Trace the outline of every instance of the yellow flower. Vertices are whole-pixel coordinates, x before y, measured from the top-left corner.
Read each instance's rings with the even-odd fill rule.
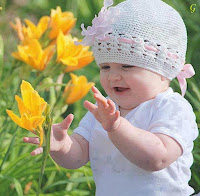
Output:
[[[17,125],[34,133],[39,133],[40,137],[40,147],[42,144],[44,135],[42,125],[45,119],[46,118],[42,115],[47,105],[43,98],[40,97],[37,91],[34,90],[30,83],[27,82],[23,80],[21,85],[21,89],[22,99],[18,96],[16,94],[15,98],[18,104],[18,108],[20,113],[20,117],[19,117],[13,113],[14,112],[10,110],[6,110],[6,111],[9,116]]]
[[[31,20],[25,19],[25,24],[26,22],[27,27],[23,27],[23,32],[26,39],[26,37],[28,38],[39,39],[43,34],[46,30],[47,30],[50,19],[48,16],[45,16],[41,17],[39,21],[37,26],[30,21]]]
[[[12,53],[12,56],[17,59],[24,62],[29,65],[33,68],[39,70],[44,70],[54,53],[54,46],[52,45],[49,46],[43,50],[38,40],[34,39],[28,39],[26,45],[18,45],[18,52],[16,52]]]
[[[24,41],[26,42],[26,39],[39,39],[47,29],[49,24],[50,19],[51,18],[47,16],[43,16],[39,21],[37,25],[37,26],[29,20],[27,19],[25,19],[26,26],[23,26],[20,19],[18,18],[15,19],[16,23],[17,24],[10,23],[11,27],[15,30],[16,30],[19,38],[23,43],[24,44],[25,44]]]
[[[68,83],[66,87],[65,86],[64,96],[66,96],[66,100],[65,100],[67,104],[72,104],[77,101],[81,99],[87,94],[90,89],[94,84],[93,82],[89,82],[88,84],[87,78],[84,76],[83,75],[79,77],[76,75],[72,73],[70,73],[71,79]]]
[[[50,22],[50,26],[51,30],[49,35],[50,39],[55,39],[58,35],[60,29],[64,34],[68,34],[70,30],[74,27],[76,22],[76,18],[74,18],[74,16],[72,12],[62,12],[61,8],[58,5],[56,9],[57,10],[51,9],[51,14],[50,18],[51,18]]]
[[[16,24],[10,23],[11,27],[17,32],[18,37],[20,40],[21,41],[25,40],[24,39],[23,28],[20,18],[15,18]]]
[[[66,36],[60,31],[57,40],[57,62],[60,62],[67,66],[65,72],[70,72],[81,68],[87,65],[93,61],[94,60],[93,53],[94,52],[88,51],[90,46],[84,46],[80,45],[76,46],[74,43],[74,41],[78,41],[77,37],[73,38],[72,37],[70,34]]]

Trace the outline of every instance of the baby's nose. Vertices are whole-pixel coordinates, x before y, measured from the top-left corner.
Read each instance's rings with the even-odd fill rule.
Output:
[[[108,79],[109,80],[121,80],[121,75],[118,73],[110,73]]]

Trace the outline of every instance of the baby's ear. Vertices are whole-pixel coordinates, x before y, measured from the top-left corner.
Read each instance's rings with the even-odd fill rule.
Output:
[[[168,80],[166,77],[162,76],[161,75],[161,80],[164,81]]]
[[[167,78],[163,76],[161,76],[161,81],[165,82],[168,86],[169,87],[171,83],[171,81]]]

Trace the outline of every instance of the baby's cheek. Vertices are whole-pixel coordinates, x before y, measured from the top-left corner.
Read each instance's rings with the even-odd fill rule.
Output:
[[[100,82],[102,86],[104,89],[105,90],[106,89],[108,85],[108,81],[105,75],[101,74],[100,75]],[[107,84],[107,85],[106,86],[106,84]]]

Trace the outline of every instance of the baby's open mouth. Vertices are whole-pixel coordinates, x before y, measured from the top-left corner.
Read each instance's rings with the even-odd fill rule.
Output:
[[[129,88],[118,87],[114,87],[114,90],[118,92],[122,92],[128,90]]]

